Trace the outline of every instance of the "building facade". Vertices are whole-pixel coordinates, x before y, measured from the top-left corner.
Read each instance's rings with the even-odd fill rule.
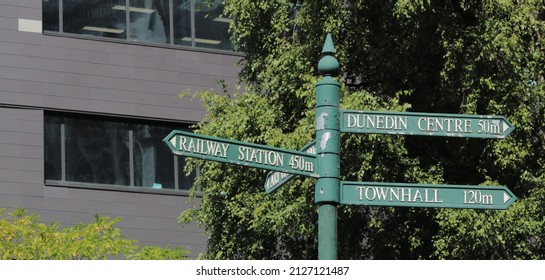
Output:
[[[206,248],[206,237],[196,225],[181,226],[176,222],[180,212],[199,203],[198,198],[190,202],[187,191],[198,172],[183,173],[184,159],[172,154],[161,140],[173,129],[189,129],[190,125],[203,119],[205,112],[200,102],[189,97],[176,97],[182,91],[212,90],[222,91],[222,80],[232,89],[237,81],[239,54],[233,51],[227,32],[229,20],[222,16],[221,1],[177,0],[0,0],[0,208],[24,208],[40,216],[43,223],[58,222],[67,225],[93,221],[95,214],[123,218],[118,225],[127,237],[151,245],[188,246],[194,258]]]

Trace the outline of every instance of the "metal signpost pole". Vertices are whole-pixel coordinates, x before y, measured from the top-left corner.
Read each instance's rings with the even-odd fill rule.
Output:
[[[517,200],[516,196],[504,186],[491,187],[477,186],[363,182],[340,182],[340,133],[363,133],[484,138],[503,139],[514,130],[514,126],[503,116],[460,115],[401,112],[381,112],[350,110],[340,110],[340,94],[341,84],[334,79],[339,73],[339,64],[334,55],[336,51],[330,34],[327,34],[318,68],[323,77],[316,85],[316,140],[301,151],[295,151],[268,146],[175,130],[165,137],[163,141],[173,153],[184,156],[265,169],[275,171],[267,176],[265,188],[268,193],[272,192],[292,178],[294,174],[317,178],[315,186],[315,202],[318,207],[318,259],[323,260],[337,260],[337,205],[342,204],[378,206],[489,209],[506,209]],[[314,156],[312,146],[315,146],[316,153]]]
[[[340,84],[332,77],[337,75],[339,71],[339,65],[337,59],[332,55],[336,52],[330,34],[328,34],[322,50],[322,57],[318,64],[318,70],[324,76],[316,85],[316,147],[317,151],[316,160],[318,178],[315,187],[315,202],[318,206],[318,258],[321,260],[333,260],[337,259],[337,206],[340,200],[340,115],[339,111],[340,101]]]

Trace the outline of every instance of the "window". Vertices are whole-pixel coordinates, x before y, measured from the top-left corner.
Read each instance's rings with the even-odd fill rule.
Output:
[[[194,181],[196,172],[188,176],[182,171],[185,164],[185,158],[173,154],[162,141],[173,129],[179,129],[179,125],[148,123],[72,115],[63,115],[46,113],[45,118],[45,167],[46,181],[53,183],[93,186],[123,186],[158,189],[187,190],[191,187]]]
[[[43,0],[43,26],[45,31],[86,35],[107,38],[114,38],[128,41],[153,43],[232,51],[233,47],[230,41],[228,29],[231,20],[223,15],[223,7],[222,0]]]

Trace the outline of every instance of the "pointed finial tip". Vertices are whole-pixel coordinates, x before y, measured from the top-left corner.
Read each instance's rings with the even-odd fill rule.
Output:
[[[332,54],[336,53],[336,50],[334,46],[332,38],[331,33],[328,33],[325,40],[322,51],[322,54]]]
[[[323,47],[322,52],[323,57],[320,60],[318,64],[318,71],[323,75],[335,76],[338,75],[339,69],[339,64],[336,58],[333,55],[337,52],[333,44],[333,41],[330,33],[328,33]]]

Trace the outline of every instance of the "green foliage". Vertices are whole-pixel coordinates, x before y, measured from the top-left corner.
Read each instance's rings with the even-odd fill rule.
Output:
[[[348,109],[457,113],[506,116],[517,129],[504,140],[344,134],[341,140],[341,179],[355,181],[478,184],[490,182],[507,186],[520,198],[508,211],[488,211],[339,206],[339,258],[346,259],[463,259],[523,259],[544,257],[543,197],[545,174],[545,3],[539,0],[521,1],[480,0],[446,1],[407,0],[401,1],[349,1],[227,0],[225,10],[235,22],[231,27],[233,42],[245,52],[240,77],[245,92],[226,95],[203,92],[197,94],[209,112],[207,118],[196,127],[198,133],[298,150],[314,139],[314,84],[320,79],[316,69],[326,32],[332,33],[341,69],[342,107]],[[180,222],[198,220],[210,235],[206,258],[219,259],[239,259],[316,258],[317,213],[313,200],[314,179],[298,178],[271,194],[265,194],[263,187],[266,171],[195,160],[191,164],[200,166],[202,175],[196,183],[207,187],[199,208],[182,213]]]
[[[64,260],[74,260],[87,259],[92,260],[112,258],[147,259],[186,259],[188,251],[181,248],[162,248],[155,246],[147,246],[140,248],[137,241],[126,239],[115,225],[121,220],[95,215],[95,222],[87,224],[80,223],[72,227],[63,227],[57,223],[46,225],[39,222],[39,217],[34,214],[26,215],[25,210],[19,209],[4,215],[5,210],[0,210],[0,255],[0,259],[31,260],[45,260],[49,259]]]
[[[157,246],[144,246],[138,250],[134,253],[128,255],[129,259],[138,260],[181,260],[188,259],[189,251],[181,247],[170,248],[168,247],[165,248]]]
[[[545,243],[545,197],[544,187],[533,191],[531,196],[516,204],[505,211],[497,212],[469,210],[453,210],[443,211],[438,214],[437,220],[440,229],[438,234],[434,237],[434,244],[435,248],[434,257],[444,259],[543,259],[545,255],[544,247]]]

